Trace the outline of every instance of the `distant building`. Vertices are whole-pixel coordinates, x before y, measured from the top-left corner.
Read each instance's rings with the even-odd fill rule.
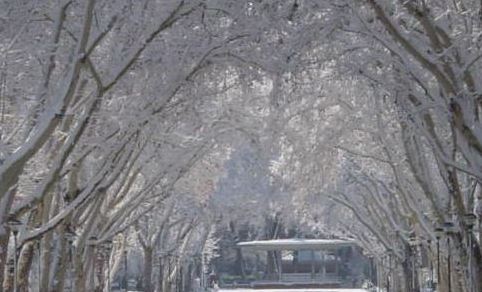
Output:
[[[243,256],[255,253],[259,259],[259,253],[266,253],[266,264],[255,264],[252,272],[256,275],[256,279],[249,284],[253,287],[278,288],[287,287],[312,288],[359,288],[364,278],[363,269],[367,262],[361,253],[361,249],[355,241],[335,239],[277,239],[271,240],[241,242],[236,245],[242,250]]]

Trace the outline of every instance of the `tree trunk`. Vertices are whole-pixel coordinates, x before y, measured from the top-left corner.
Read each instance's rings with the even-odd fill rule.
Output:
[[[160,292],[162,291],[163,284],[164,270],[163,261],[162,257],[159,257],[159,272],[157,284],[158,286],[157,291]]]
[[[6,274],[2,273],[2,274],[7,277],[4,277],[3,287],[3,291],[13,291],[14,283],[14,277],[13,279],[14,272],[13,267],[10,267],[10,265],[7,266],[7,269],[4,271],[5,273]]]
[[[74,271],[75,273],[75,291],[78,292],[85,292],[86,290],[86,278],[88,278],[89,277],[85,277],[85,272],[87,272],[84,268],[82,257],[83,253],[81,249],[75,254],[74,266],[75,265]],[[85,261],[88,262],[87,258]]]
[[[95,279],[98,279],[95,281],[95,291],[102,292],[104,287],[106,283],[105,278],[106,265],[105,264],[105,256],[98,249],[98,247],[94,247],[96,248],[94,255],[95,264],[94,267],[95,267],[94,274]]]
[[[172,271],[172,263],[170,257],[166,257],[165,260],[165,270],[163,284],[162,292],[171,292],[171,282],[170,275]]]
[[[153,255],[153,251],[152,247],[147,247],[143,249],[144,253],[144,275],[143,279],[144,285],[144,291],[147,292],[152,292],[152,273]]]
[[[418,278],[413,268],[413,255],[411,255],[406,259],[402,262],[402,264],[403,276],[406,283],[407,291],[408,292],[418,292],[420,291],[418,283]]]
[[[243,261],[241,249],[237,248],[239,249],[236,249],[236,256],[234,273],[237,275],[241,275],[243,280],[245,279],[245,274],[243,266]]]
[[[59,234],[60,245],[58,257],[59,257],[57,267],[55,268],[55,272],[52,292],[57,291],[64,291],[66,275],[71,269],[71,260],[69,257],[69,245],[68,241],[64,238],[65,230],[62,230]]]
[[[36,243],[34,242],[30,242],[25,244],[19,257],[18,261],[17,284],[17,292],[28,292],[29,284],[29,276],[33,261]]]
[[[274,251],[267,251],[267,273],[268,279],[273,280],[275,279],[275,274],[276,270],[275,263],[275,255]]]
[[[6,233],[0,235],[0,280],[4,291],[10,291],[8,288],[13,286],[8,286],[9,280],[9,268],[7,264],[8,258],[8,251],[9,233],[2,228]],[[4,277],[7,276],[6,278]]]
[[[193,273],[193,262],[189,263],[187,270],[185,274],[184,287],[185,291],[192,291],[192,285],[193,279],[192,277]]]
[[[41,241],[41,269],[40,286],[40,290],[43,291],[49,291],[49,285],[51,256],[52,242],[51,244],[52,236],[52,232],[48,232]]]
[[[473,247],[473,253],[475,266],[474,277],[474,281],[476,284],[475,291],[482,291],[482,188],[479,188],[479,192],[477,200],[478,204],[477,203],[476,214],[478,218],[478,223],[476,226],[476,228],[478,224],[478,236],[478,242],[474,236],[472,241]]]
[[[97,272],[98,268],[96,265],[96,256],[94,251],[93,253],[93,249],[92,247],[88,247],[88,253],[87,251],[88,258],[84,260],[83,267],[84,265],[85,283],[85,291],[96,291],[96,285],[97,281],[96,276],[96,270]]]
[[[5,227],[9,210],[13,200],[13,196],[8,195],[0,199],[0,215],[0,284],[4,285],[3,284],[9,281],[4,280],[5,272],[8,274],[6,270],[8,258],[8,246],[10,238],[10,230]],[[9,191],[14,192],[17,190],[15,189]],[[9,291],[7,288],[3,291]],[[0,178],[1,180],[3,185],[3,181]]]
[[[477,243],[472,247],[473,252],[472,267],[474,272],[473,275],[474,287],[474,291],[482,291],[482,255],[479,248]],[[474,241],[475,239],[475,235],[473,239]]]

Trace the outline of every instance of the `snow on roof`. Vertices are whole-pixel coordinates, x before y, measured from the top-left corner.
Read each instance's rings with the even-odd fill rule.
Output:
[[[336,247],[351,246],[356,245],[356,241],[352,240],[332,239],[276,239],[272,240],[265,240],[242,242],[238,243],[237,246],[248,249],[257,250],[280,250],[284,249],[288,250],[311,249],[320,249]]]

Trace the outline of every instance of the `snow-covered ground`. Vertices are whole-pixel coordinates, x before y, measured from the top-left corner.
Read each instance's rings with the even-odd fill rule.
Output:
[[[254,289],[222,289],[217,292],[366,292],[369,290],[361,289],[338,289],[335,288],[331,289],[261,289],[252,290]]]

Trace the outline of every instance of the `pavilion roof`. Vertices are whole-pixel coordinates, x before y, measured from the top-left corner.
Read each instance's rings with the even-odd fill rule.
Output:
[[[296,238],[294,239],[283,239],[263,240],[243,242],[238,243],[237,246],[244,249],[257,250],[320,250],[334,248],[357,245],[356,241],[352,240],[334,239],[300,239]]]

